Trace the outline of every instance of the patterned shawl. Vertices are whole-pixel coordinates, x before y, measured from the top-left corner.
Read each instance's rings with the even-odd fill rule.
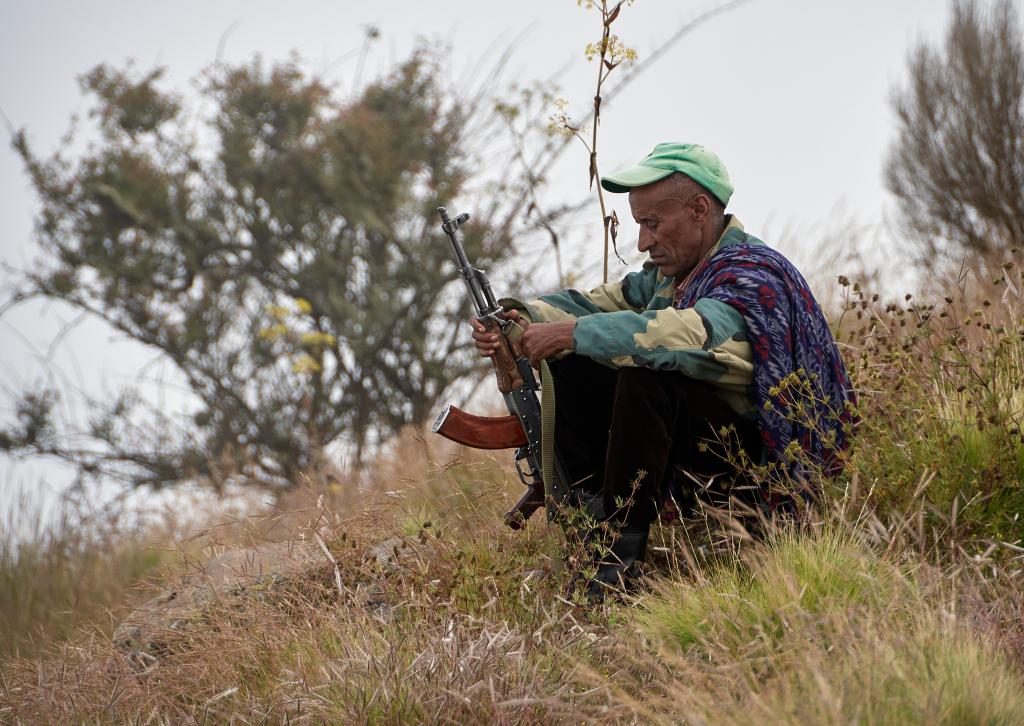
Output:
[[[779,464],[792,476],[799,476],[804,460],[831,477],[841,473],[855,418],[855,397],[843,362],[824,315],[801,274],[782,254],[760,243],[740,242],[724,246],[701,266],[676,303],[679,308],[691,307],[699,298],[712,298],[730,305],[744,317],[753,354],[754,369],[751,396],[756,405],[759,428],[770,460]]]

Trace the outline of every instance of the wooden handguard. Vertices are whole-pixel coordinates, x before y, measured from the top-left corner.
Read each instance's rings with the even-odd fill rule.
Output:
[[[527,444],[527,437],[517,416],[511,415],[500,417],[487,417],[472,415],[448,403],[433,425],[433,431],[455,442],[479,449],[502,449],[517,448]]]
[[[502,332],[499,325],[495,320],[486,318],[481,320],[487,331],[498,335],[498,350],[492,358],[492,362],[495,372],[499,391],[504,394],[519,388],[524,384],[515,362],[518,352],[518,345],[514,347]]]

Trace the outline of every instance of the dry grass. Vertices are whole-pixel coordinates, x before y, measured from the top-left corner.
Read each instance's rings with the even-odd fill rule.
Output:
[[[849,471],[860,487],[859,495],[870,491],[875,505],[882,511],[911,509],[913,496],[927,494],[926,519],[941,514],[958,533],[1020,545],[1024,534],[1024,368],[1024,281],[1019,250],[1012,252],[995,279],[961,278],[948,293],[921,302],[910,296],[894,301],[862,289],[857,283],[850,284],[839,339],[847,348],[847,357],[859,393],[864,422],[858,433],[858,452]],[[917,492],[922,476],[931,477],[927,492]]]
[[[10,511],[8,519],[0,523],[0,658],[32,654],[75,633],[85,622],[109,635],[114,619],[124,614],[134,601],[132,588],[174,559],[173,553],[149,547],[142,527],[128,523],[128,518],[115,510],[85,513],[82,507],[67,502],[54,523],[45,523],[39,505],[23,495]],[[172,528],[168,519],[152,537],[151,542],[164,540]]]
[[[269,590],[226,598],[176,635],[161,661],[143,669],[114,651],[105,633],[93,627],[0,667],[0,722],[169,723],[555,723],[1020,723],[1024,720],[1024,598],[1020,588],[1022,487],[1021,385],[1024,342],[1020,301],[1004,284],[1020,289],[1017,268],[1006,268],[1005,280],[979,294],[965,287],[936,305],[879,299],[851,284],[841,331],[861,394],[862,424],[849,469],[807,521],[786,526],[761,525],[758,537],[711,517],[659,529],[650,589],[628,600],[590,609],[564,600],[566,548],[562,535],[536,519],[523,534],[503,529],[499,512],[519,490],[505,458],[464,451],[457,456],[411,431],[359,486],[321,471],[269,513],[203,532],[205,544],[321,535],[335,560]],[[389,559],[372,547],[389,539]]]
[[[114,651],[101,635],[92,634],[49,654],[49,658],[7,662],[5,680],[8,711],[0,716],[27,722],[42,720],[122,721],[150,715],[171,722],[218,720],[234,713],[257,721],[267,714],[297,722],[530,720],[576,699],[569,677],[574,659],[591,640],[570,607],[558,603],[557,539],[541,525],[522,538],[500,526],[499,503],[506,499],[507,472],[488,458],[439,466],[417,486],[391,491],[390,504],[372,505],[352,517],[331,510],[326,496],[308,519],[328,542],[339,569],[344,591],[339,594],[330,564],[272,592],[237,598],[205,613],[196,626],[178,637],[158,667],[142,672]],[[397,567],[368,555],[368,545],[394,536]],[[539,683],[552,704],[534,703]]]

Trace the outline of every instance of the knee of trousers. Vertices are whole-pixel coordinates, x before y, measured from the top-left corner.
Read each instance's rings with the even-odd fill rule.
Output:
[[[669,397],[676,398],[684,394],[692,381],[683,374],[676,371],[663,371],[647,368],[620,368],[616,389],[617,396],[626,396],[632,400],[648,398],[653,400],[662,401]]]

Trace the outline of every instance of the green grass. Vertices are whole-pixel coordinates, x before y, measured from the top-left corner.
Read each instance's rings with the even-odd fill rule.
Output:
[[[800,532],[786,531],[751,549],[741,567],[720,566],[689,581],[664,580],[644,602],[635,617],[641,633],[655,644],[666,664],[662,685],[652,693],[635,679],[629,686],[638,702],[634,707],[656,720],[670,721],[674,714],[686,714],[708,723],[881,723],[1013,724],[1024,718],[1024,677],[995,642],[971,628],[970,617],[956,605],[947,583],[921,562],[908,559],[906,549],[886,556],[879,544],[859,540],[830,524]],[[705,693],[691,691],[689,683],[709,684]]]
[[[913,588],[913,583],[902,576],[897,566],[870,554],[848,534],[834,529],[803,532],[788,529],[773,533],[767,544],[750,551],[743,560],[719,565],[690,579],[673,579],[660,582],[655,594],[646,600],[639,619],[647,631],[672,641],[682,650],[710,642],[735,652],[761,637],[779,638],[789,625],[792,617],[807,618],[831,611],[896,602],[900,591]]]

